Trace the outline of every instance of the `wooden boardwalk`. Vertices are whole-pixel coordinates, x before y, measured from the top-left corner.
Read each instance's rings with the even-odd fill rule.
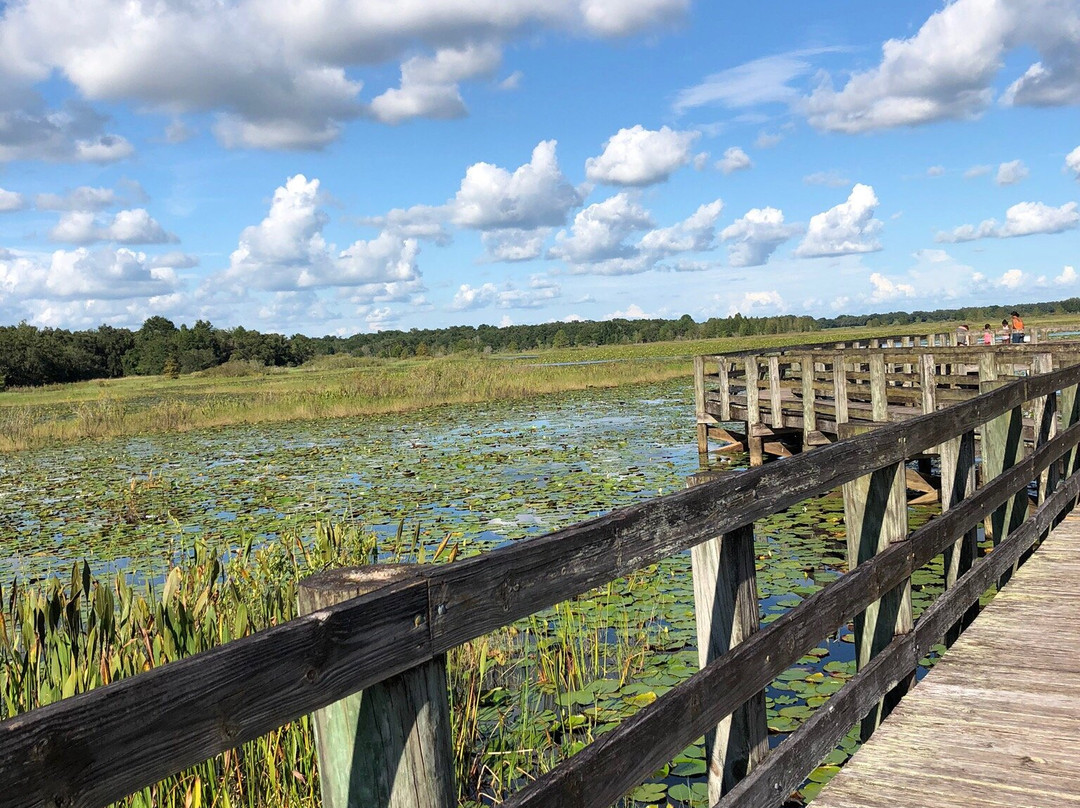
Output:
[[[1073,513],[1058,527],[941,660],[901,703],[812,804],[817,808],[832,808],[920,806],[978,808],[985,806],[1080,806],[1080,515]]]

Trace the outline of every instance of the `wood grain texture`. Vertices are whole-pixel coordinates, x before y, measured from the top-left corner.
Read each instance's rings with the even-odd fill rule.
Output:
[[[430,658],[428,584],[424,580],[393,583],[381,590],[156,669],[0,722],[0,806],[96,807],[106,805],[167,776],[266,733],[275,728]]]
[[[704,668],[749,638],[759,627],[759,608],[756,581],[753,525],[748,525],[726,535],[696,545],[692,550],[692,572],[698,644],[699,667]],[[764,689],[705,733],[710,802],[717,801],[762,760],[768,749],[768,734]]]
[[[667,696],[648,706],[566,762],[504,802],[507,808],[522,806],[576,806],[591,808],[611,804],[724,716],[729,714],[814,646],[823,637],[902,582],[960,536],[971,525],[1009,497],[1025,476],[1049,465],[1080,440],[1080,424],[1066,432],[980,490],[966,502],[911,534],[909,541],[892,543],[876,556],[802,602],[722,658],[674,688]],[[1080,477],[1073,477],[1058,499],[1048,503],[1047,511],[1067,500],[1067,493],[1080,489]],[[596,778],[595,771],[604,771],[604,778]]]
[[[450,717],[445,655],[439,655],[314,712],[313,721],[319,760],[319,777],[323,808],[449,808],[456,804]],[[298,589],[299,614],[308,614],[372,592],[398,581],[422,580],[419,564],[383,564],[330,570],[302,579]]]
[[[426,581],[400,583],[213,650],[4,721],[0,725],[0,806],[100,806],[440,654],[456,645],[801,501],[923,451],[1037,397],[1080,383],[1080,366],[1026,378],[974,399],[774,464],[658,498],[534,539],[515,543],[480,557],[429,568]],[[661,698],[659,719],[651,712],[625,730],[640,748],[649,747],[668,718],[675,720],[674,749],[662,744],[633,765],[626,748],[617,751],[606,789],[616,788],[657,756],[661,764],[765,686],[772,676],[858,610],[907,577],[922,554],[940,552],[971,526],[958,518],[970,514],[967,503],[928,525],[934,529],[883,551],[868,571],[857,570],[791,612],[801,623],[779,620],[732,652],[722,669],[706,668],[682,701]],[[1020,485],[1020,475],[1042,471],[1042,460],[1059,447],[1072,448],[1080,431],[1061,434],[973,497],[971,502],[999,504],[1006,484]],[[597,755],[609,755],[622,727],[602,739]],[[813,602],[812,620],[802,609]]]
[[[1061,523],[968,630],[813,803],[824,808],[926,806],[1006,806],[1024,808],[1080,804],[1080,671],[1074,661],[1080,640],[1080,517],[1073,515]],[[1054,643],[1031,645],[1031,636],[1054,636]],[[992,584],[997,572],[984,580]]]
[[[940,598],[925,612],[912,632],[895,638],[820,709],[816,712],[727,795],[716,808],[776,808],[839,742],[852,726],[884,696],[913,671],[918,661],[969,608],[1009,565],[1025,551],[1062,508],[1067,508],[1080,489],[1080,475],[1069,481],[1069,491],[1058,495],[1056,501],[1045,503],[1030,524],[1019,530],[1000,548],[1000,556],[991,555],[979,562],[979,567],[961,579],[959,585]]]

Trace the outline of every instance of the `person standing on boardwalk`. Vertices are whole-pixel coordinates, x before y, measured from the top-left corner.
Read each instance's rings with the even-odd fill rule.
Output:
[[[970,344],[969,333],[969,327],[966,323],[958,326],[957,331],[956,344],[959,346],[966,346]]]
[[[1017,310],[1010,313],[1011,321],[1011,343],[1024,343],[1024,324]]]
[[[1006,318],[1001,321],[1001,326],[1000,333],[1002,337],[1002,343],[1009,343],[1011,340],[1011,328],[1009,319]]]
[[[982,339],[984,345],[992,345],[994,342],[994,335],[990,324],[986,323],[984,327]]]

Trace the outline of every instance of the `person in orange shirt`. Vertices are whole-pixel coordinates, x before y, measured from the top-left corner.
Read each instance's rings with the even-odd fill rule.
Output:
[[[1011,321],[1011,343],[1024,343],[1024,324],[1017,310],[1010,313]]]

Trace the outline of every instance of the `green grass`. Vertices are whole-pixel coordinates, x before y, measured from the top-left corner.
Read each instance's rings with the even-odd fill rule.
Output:
[[[453,357],[400,360],[380,360],[346,356],[321,357],[298,369],[268,368],[236,361],[210,370],[173,379],[165,377],[135,377],[10,390],[0,393],[0,451],[13,451],[81,440],[227,426],[408,412],[441,405],[523,399],[556,392],[662,381],[690,375],[693,355],[787,345],[804,341],[841,340],[898,332],[897,327],[829,330],[825,332],[562,349],[515,357]],[[925,333],[927,324],[902,328],[910,333]]]

